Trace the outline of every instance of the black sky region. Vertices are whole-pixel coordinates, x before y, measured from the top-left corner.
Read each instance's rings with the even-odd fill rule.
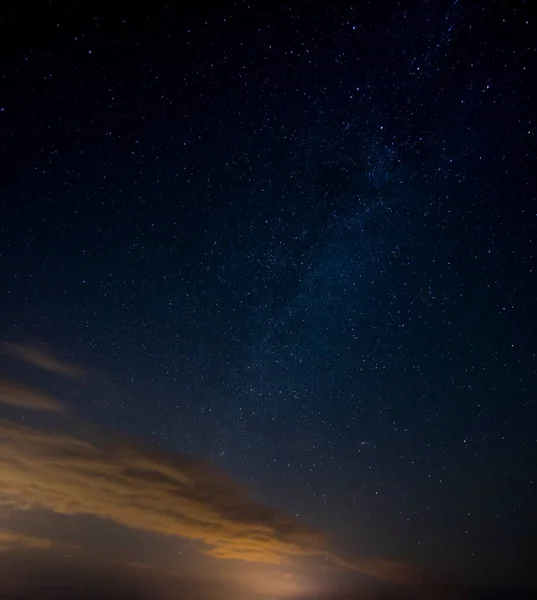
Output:
[[[256,498],[326,533],[340,556],[377,556],[414,563],[457,582],[521,586],[535,585],[536,538],[536,238],[536,32],[529,1],[252,2],[142,4],[65,2],[9,3],[0,13],[0,337],[7,342],[37,346],[100,374],[83,387],[45,376],[4,357],[1,372],[61,397],[83,418],[178,453],[205,458],[250,488]]]

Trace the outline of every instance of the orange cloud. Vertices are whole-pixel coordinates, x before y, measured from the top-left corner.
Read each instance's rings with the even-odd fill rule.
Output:
[[[48,353],[36,347],[10,342],[4,342],[1,347],[4,353],[38,367],[55,374],[69,377],[75,379],[81,379],[84,375],[84,370],[78,367],[62,361],[52,356]]]
[[[64,406],[55,398],[51,396],[35,390],[21,384],[6,380],[0,378],[0,404],[5,404],[40,411],[59,412],[64,410]]]
[[[353,570],[379,578],[400,583],[420,583],[420,577],[409,565],[369,557],[349,562],[333,554],[326,545],[323,536],[303,524],[253,500],[244,490],[208,464],[188,457],[159,452],[128,440],[97,434],[84,437],[64,431],[47,431],[7,420],[0,420],[0,471],[1,475],[0,506],[21,509],[41,508],[68,515],[90,514],[134,529],[195,540],[204,543],[204,553],[219,559],[241,559],[245,561],[276,564],[294,557],[325,557],[334,567]],[[61,411],[63,406],[54,398],[9,381],[0,381],[0,402],[38,410]],[[4,545],[17,542],[12,534],[3,533]],[[26,544],[40,544],[39,538],[28,538]]]
[[[323,538],[305,526],[251,500],[245,492],[207,464],[185,457],[173,457],[149,451],[129,442],[113,443],[84,440],[66,433],[47,432],[4,420],[0,422],[2,486],[0,502],[21,509],[39,507],[66,514],[88,513],[136,529],[178,536],[201,541],[206,545],[208,554],[221,558],[278,563],[287,557],[319,554],[324,551]]]
[[[53,539],[42,537],[18,533],[0,529],[0,552],[11,552],[15,550],[33,549],[40,550],[60,549],[65,550],[75,550],[80,548],[76,545],[68,544]]]

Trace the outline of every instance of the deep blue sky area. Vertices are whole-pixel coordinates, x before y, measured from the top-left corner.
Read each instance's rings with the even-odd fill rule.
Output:
[[[8,349],[0,359],[0,376],[40,389],[67,404],[75,419],[161,448],[163,452],[200,458],[220,467],[259,501],[326,535],[333,551],[347,560],[363,556],[415,564],[434,577],[456,582],[525,587],[537,584],[532,567],[537,559],[536,466],[537,317],[536,88],[536,29],[529,2],[423,1],[345,3],[303,2],[250,2],[135,5],[43,2],[38,9],[15,2],[0,14],[0,336]],[[86,370],[84,381],[62,376],[59,370],[31,360],[30,348]],[[9,406],[9,421],[42,427],[49,417]],[[6,530],[13,531],[18,520],[8,514]]]

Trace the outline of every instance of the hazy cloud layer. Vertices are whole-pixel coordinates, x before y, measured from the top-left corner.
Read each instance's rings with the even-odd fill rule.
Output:
[[[52,373],[76,379],[84,377],[85,371],[81,368],[60,360],[41,349],[32,346],[10,342],[4,342],[1,346],[3,352],[8,355],[43,369]]]
[[[203,541],[207,546],[207,553],[222,558],[238,558],[251,561],[280,562],[284,557],[309,555],[322,553],[324,548],[321,536],[299,523],[286,518],[276,511],[256,503],[220,473],[203,463],[186,458],[170,457],[148,451],[128,442],[114,443],[99,443],[73,437],[68,433],[45,432],[8,421],[0,421],[0,433],[2,444],[1,460],[3,477],[3,502],[19,508],[40,507],[67,514],[88,513],[134,528]]]
[[[20,509],[43,508],[62,514],[90,514],[134,529],[201,541],[205,546],[204,553],[219,559],[240,559],[251,562],[279,563],[292,557],[326,556],[332,565],[396,582],[415,583],[418,578],[409,566],[378,559],[344,560],[329,551],[322,536],[305,525],[251,499],[246,491],[206,463],[188,457],[159,452],[127,440],[100,433],[92,438],[67,431],[47,431],[7,420],[0,420],[0,471],[2,475],[0,505]],[[0,403],[39,411],[61,412],[65,407],[55,398],[12,381],[0,380]],[[52,372],[75,378],[83,376],[83,370],[57,360],[39,349],[12,343],[3,343],[4,352]],[[15,544],[29,548],[46,548],[50,540],[0,531],[0,548],[8,549]]]
[[[4,404],[33,410],[57,412],[64,410],[64,406],[56,398],[18,383],[3,379],[0,379],[0,404]]]
[[[205,553],[221,559],[239,559],[269,563],[279,563],[287,558],[326,555],[334,564],[381,578],[405,583],[417,581],[413,572],[405,566],[381,560],[367,559],[352,562],[344,561],[332,555],[326,547],[322,536],[304,525],[252,500],[245,491],[204,462],[149,450],[129,441],[120,441],[80,439],[67,432],[48,432],[2,419],[0,425],[2,488],[0,503],[18,509],[42,508],[65,514],[91,514],[135,529],[198,540],[206,545]]]
[[[0,552],[10,552],[30,549],[37,550],[49,550],[53,549],[66,550],[77,550],[78,546],[64,543],[54,539],[13,532],[8,530],[0,529]]]

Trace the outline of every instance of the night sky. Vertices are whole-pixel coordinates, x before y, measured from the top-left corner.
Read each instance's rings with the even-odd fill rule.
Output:
[[[389,588],[415,583],[535,587],[537,551],[537,375],[536,30],[528,2],[452,0],[346,3],[300,2],[197,2],[182,10],[179,3],[109,4],[74,2],[11,3],[0,16],[0,590],[19,590],[31,580],[77,586],[90,571],[110,589],[129,580],[156,598],[267,600]]]

